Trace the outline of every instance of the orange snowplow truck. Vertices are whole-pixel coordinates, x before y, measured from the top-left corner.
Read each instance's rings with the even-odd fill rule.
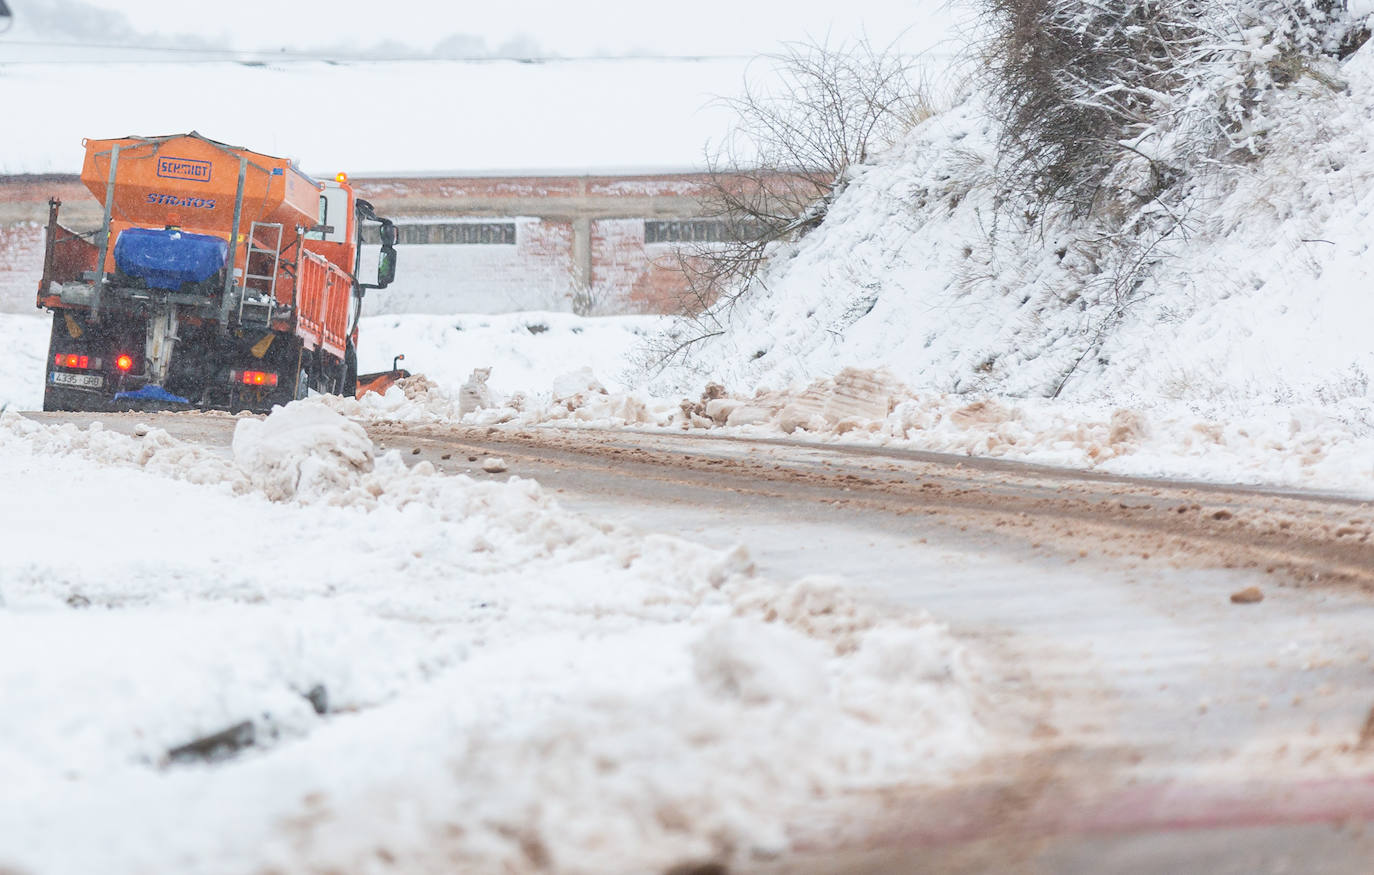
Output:
[[[357,389],[357,318],[365,290],[387,288],[396,273],[396,228],[356,195],[342,174],[334,182],[317,183],[288,161],[219,143],[193,133],[163,137],[88,140],[81,180],[105,208],[101,229],[82,236],[58,224],[59,201],[51,201],[38,305],[53,312],[44,399],[44,410],[102,410],[207,408],[264,412],[313,392],[353,395]],[[374,283],[359,280],[365,225],[381,242]]]

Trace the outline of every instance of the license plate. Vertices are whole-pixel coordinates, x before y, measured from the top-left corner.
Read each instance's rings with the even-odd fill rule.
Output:
[[[52,376],[52,383],[90,388],[101,388],[104,383],[104,376],[97,374],[89,374],[54,372]]]

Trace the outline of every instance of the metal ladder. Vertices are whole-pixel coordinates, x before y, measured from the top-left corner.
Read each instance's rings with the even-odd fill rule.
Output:
[[[255,222],[251,224],[246,249],[243,280],[238,317],[239,324],[269,326],[276,307],[276,289],[278,268],[284,227],[279,223]],[[249,273],[254,255],[266,256],[266,273]],[[257,238],[260,230],[273,240],[271,248],[257,246]],[[253,300],[249,299],[250,293],[256,293],[257,297]]]

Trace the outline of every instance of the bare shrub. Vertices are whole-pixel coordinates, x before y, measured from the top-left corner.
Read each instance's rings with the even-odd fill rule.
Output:
[[[1171,3],[1096,4],[1047,0],[984,0],[984,14],[994,35],[989,45],[991,93],[1002,108],[1000,150],[1005,159],[1004,176],[1013,192],[1034,203],[1059,202],[1082,214],[1090,210],[1101,183],[1119,159],[1123,143],[1140,138],[1153,123],[1158,96],[1172,92],[1179,85],[1181,54],[1201,37],[1195,21]],[[1148,158],[1157,177],[1170,173]]]
[[[799,238],[822,222],[832,202],[848,181],[851,168],[864,163],[933,113],[918,73],[919,58],[861,40],[834,45],[817,41],[788,44],[782,52],[759,59],[769,67],[767,75],[747,78],[742,96],[721,99],[737,116],[729,134],[706,153],[708,182],[701,200],[701,214],[720,223],[719,239],[679,247],[675,263],[687,282],[677,308],[683,319],[658,355],[660,365],[684,357],[693,345],[722,332],[726,316],[740,298],[761,284],[761,271],[776,246]]]
[[[722,100],[738,117],[728,136],[706,156],[712,181],[708,213],[770,233],[814,226],[821,220],[829,203],[844,184],[849,167],[865,163],[873,152],[888,147],[931,112],[918,81],[916,59],[890,48],[878,49],[865,40],[833,46],[814,42],[789,44],[781,54],[764,56],[773,74],[746,80],[744,94]]]
[[[608,291],[603,285],[585,283],[577,270],[569,270],[568,290],[567,294],[572,312],[576,315],[584,317],[603,315],[607,310],[609,296]]]

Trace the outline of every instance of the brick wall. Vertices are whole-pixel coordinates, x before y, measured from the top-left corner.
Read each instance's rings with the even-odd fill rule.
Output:
[[[678,311],[687,285],[679,269],[678,248],[675,244],[645,244],[644,219],[605,219],[592,222],[592,282],[593,296],[602,311],[620,313],[668,313]]]
[[[590,284],[597,314],[671,312],[685,286],[672,244],[644,244],[644,219],[686,218],[697,214],[705,178],[690,174],[577,177],[564,176],[354,179],[359,195],[372,201],[379,213],[401,221],[515,221],[517,244],[438,244],[401,246],[397,282],[387,290],[368,293],[365,314],[403,313],[503,312],[524,309],[572,310],[574,289],[585,266],[577,263],[576,223],[589,230]],[[0,310],[30,312],[41,268],[42,230],[50,194],[62,197],[64,222],[82,231],[99,226],[100,208],[74,177],[0,177]]]
[[[26,223],[7,227],[0,225],[0,312],[15,313],[34,313],[37,288],[40,280],[44,245],[42,227],[35,223]]]
[[[572,223],[526,218],[516,218],[516,245],[486,244],[420,245],[398,247],[398,279],[386,290],[369,292],[364,304],[364,315],[407,313],[494,313],[526,310],[570,311],[572,290]],[[366,277],[376,263],[365,256],[363,270]],[[376,248],[367,248],[364,255],[375,259]]]
[[[635,300],[634,287],[649,268],[644,242],[643,219],[604,219],[591,222],[591,250],[592,254],[591,285],[592,298],[598,310],[614,312],[644,312],[644,300]]]

